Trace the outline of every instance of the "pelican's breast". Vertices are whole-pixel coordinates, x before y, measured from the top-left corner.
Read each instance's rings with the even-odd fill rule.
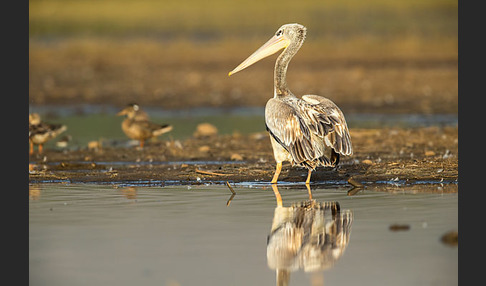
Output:
[[[265,114],[265,120],[267,128],[276,138],[281,144],[288,146],[296,141],[297,139],[302,138],[303,134],[301,129],[302,125],[302,122],[300,122],[299,118],[296,114],[292,106],[281,100],[277,98],[272,98],[266,103]]]

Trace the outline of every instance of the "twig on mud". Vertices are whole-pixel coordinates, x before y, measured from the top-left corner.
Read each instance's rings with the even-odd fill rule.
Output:
[[[348,183],[350,183],[353,187],[352,189],[347,192],[348,197],[349,196],[352,196],[359,192],[360,191],[364,188],[364,185],[361,183],[355,180],[355,179],[351,177],[348,179]]]
[[[231,197],[229,199],[226,204],[226,206],[229,206],[232,200],[236,194],[236,193],[231,186],[227,180],[226,183],[226,184],[232,193]]]
[[[209,175],[224,176],[228,175],[226,174],[217,173],[213,172],[200,170],[197,168],[195,169],[196,173],[199,173]]]
[[[226,184],[230,190],[233,194],[237,194],[236,193],[231,186],[227,180],[226,183]]]
[[[363,184],[355,180],[355,179],[351,177],[346,181],[352,185],[357,188],[363,188],[364,186]]]

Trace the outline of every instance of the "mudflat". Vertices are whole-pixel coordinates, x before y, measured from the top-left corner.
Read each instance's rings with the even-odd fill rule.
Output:
[[[160,140],[147,142],[143,149],[139,147],[99,146],[92,148],[79,148],[75,150],[45,150],[43,154],[32,154],[29,159],[29,183],[56,182],[148,185],[222,183],[255,182],[270,183],[275,167],[269,136],[266,132],[245,135],[238,134],[201,137],[193,137],[183,140]],[[355,154],[342,158],[338,168],[317,168],[312,175],[311,184],[361,184],[365,187],[375,184],[391,184],[395,183],[410,184],[441,184],[440,192],[457,192],[458,174],[458,127],[423,127],[414,129],[394,128],[372,129],[350,129]],[[286,163],[280,175],[278,183],[305,182],[307,172],[304,168],[294,167]]]

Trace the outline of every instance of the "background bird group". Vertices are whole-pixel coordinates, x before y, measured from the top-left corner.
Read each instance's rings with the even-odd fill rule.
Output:
[[[158,124],[150,121],[149,115],[145,111],[141,109],[139,105],[135,103],[131,103],[116,114],[119,116],[125,116],[125,118],[122,122],[121,127],[122,131],[131,139],[138,140],[140,148],[143,148],[146,140],[159,136],[172,130],[172,126],[168,124]],[[55,124],[43,122],[39,114],[37,113],[31,113],[29,116],[29,141],[30,147],[29,154],[34,154],[34,145],[38,145],[38,152],[39,154],[43,152],[43,145],[47,142],[55,138],[68,129],[67,126],[63,124]],[[58,146],[65,146],[65,144],[70,138],[70,136],[66,136],[58,141]]]

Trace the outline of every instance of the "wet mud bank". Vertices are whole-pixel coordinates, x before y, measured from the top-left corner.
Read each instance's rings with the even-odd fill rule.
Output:
[[[184,140],[160,140],[148,142],[143,149],[136,146],[125,147],[121,144],[109,144],[71,149],[45,149],[42,154],[35,153],[29,157],[29,184],[50,183],[84,183],[126,185],[166,185],[223,184],[227,182],[234,184],[247,183],[269,185],[275,169],[275,164],[268,134],[264,132],[247,135],[238,134],[191,138]],[[458,192],[458,127],[424,127],[418,128],[350,129],[354,150],[354,155],[341,158],[341,164],[337,169],[319,168],[314,171],[311,180],[311,185],[347,185],[351,187],[357,183],[365,187],[380,184],[398,188],[434,184],[441,187],[432,189],[442,192]],[[291,167],[289,163],[284,164],[279,180],[280,185],[304,184],[307,173],[303,168]]]

